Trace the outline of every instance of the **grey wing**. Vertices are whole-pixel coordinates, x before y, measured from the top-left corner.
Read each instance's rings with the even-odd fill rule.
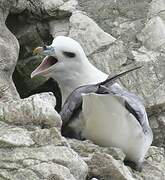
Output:
[[[86,86],[82,86],[74,90],[69,96],[65,102],[60,113],[62,121],[63,121],[63,126],[65,126],[72,120],[74,116],[79,115],[77,114],[81,111],[82,105],[82,94],[84,93],[88,93],[95,92],[97,90],[98,86],[96,85],[84,85]]]
[[[134,115],[139,122],[142,127],[142,128],[144,132],[144,134],[147,130],[149,126],[148,119],[145,108],[141,102],[141,100],[140,102],[136,96],[135,98],[135,95],[130,94],[132,93],[126,92],[125,92],[124,96],[123,96],[126,101],[125,103],[125,107],[126,107],[128,111]]]

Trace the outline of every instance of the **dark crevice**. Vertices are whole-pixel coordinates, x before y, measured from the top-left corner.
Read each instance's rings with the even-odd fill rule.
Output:
[[[32,53],[33,49],[37,47],[37,46],[41,46],[45,44],[47,45],[51,44],[53,38],[49,32],[49,26],[47,21],[42,19],[42,21],[37,18],[37,20],[33,19],[31,22],[31,16],[29,16],[29,19],[27,15],[32,12],[30,12],[29,13],[27,9],[20,13],[21,14],[16,14],[10,13],[6,21],[6,24],[10,31],[15,35],[19,42],[20,46],[20,50],[19,57],[15,70],[13,74],[13,80],[17,89],[18,92],[21,98],[25,98],[37,93],[48,92],[52,92],[56,98],[56,107],[55,107],[57,111],[60,111],[61,107],[61,94],[60,89],[57,82],[52,79],[47,80],[47,82],[44,78],[40,78],[32,79],[30,77],[31,72],[36,68],[41,61],[41,57],[35,57]],[[33,16],[36,17],[36,15]]]

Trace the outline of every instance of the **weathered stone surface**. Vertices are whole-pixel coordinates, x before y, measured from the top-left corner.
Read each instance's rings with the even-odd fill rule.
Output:
[[[21,179],[30,180],[37,180],[41,179],[35,174],[36,173],[28,169],[22,169],[20,168],[19,170],[15,171],[16,170],[12,171],[8,171],[4,169],[0,169],[0,176],[2,180],[8,179],[11,180],[11,179],[14,180],[23,180]]]
[[[155,147],[151,147],[149,150],[147,157],[147,159],[144,163],[143,169],[142,173],[134,172],[134,176],[135,175],[137,179],[141,179],[150,180],[152,179],[157,180],[161,180],[165,179],[165,156],[164,149],[162,148]]]
[[[70,176],[73,180],[73,176],[77,179],[81,180],[85,179],[88,170],[87,166],[83,160],[71,149],[67,147],[62,146],[58,146],[51,145],[42,147],[34,148],[23,148],[7,149],[9,150],[4,149],[0,149],[0,161],[20,162],[19,165],[20,163],[26,174],[27,172],[25,170],[28,169],[32,169],[38,177],[38,173],[40,174],[41,171],[45,172],[45,176],[49,176],[54,174],[58,174],[59,175],[59,177],[63,170],[63,176]],[[53,169],[57,170],[58,165],[62,165],[58,168],[62,168],[58,171],[53,173]],[[15,174],[19,175],[20,167]],[[40,177],[44,177],[44,174],[41,173]],[[54,167],[53,163],[56,163]],[[3,170],[1,174],[0,172],[0,176],[3,172]],[[28,164],[27,160],[29,160]],[[49,169],[50,167],[51,165],[51,169]],[[44,169],[41,168],[43,167]]]
[[[136,32],[139,31],[139,27],[141,29],[145,21],[145,17],[147,16],[150,0],[146,0],[142,1],[135,0],[129,1],[131,0],[105,0],[101,1],[97,0],[89,0],[91,1],[83,0],[79,0],[79,3],[80,9],[88,13],[89,16],[97,22],[102,29],[112,35],[116,38],[120,38],[125,40],[125,42],[129,42],[130,41],[135,40]],[[125,24],[128,27],[126,28],[121,27]],[[133,25],[136,24],[135,26]]]
[[[74,12],[75,11],[78,4],[78,1],[76,0],[70,0],[66,1],[63,5],[59,7],[59,10],[64,11],[70,12]]]
[[[63,0],[46,0],[48,1],[43,1],[43,6],[46,12],[51,16],[53,16],[57,14],[53,11],[56,11],[60,5],[61,6],[63,4]]]
[[[88,55],[100,48],[106,45],[108,45],[114,42],[115,40],[115,38],[110,35],[111,34],[106,33],[100,28],[98,26],[95,22],[86,15],[81,12],[74,12],[70,18],[70,25],[71,27],[69,32],[69,36],[79,41],[79,42],[83,47],[86,54]]]
[[[19,50],[19,45],[17,40],[14,35],[10,32],[6,26],[5,21],[9,12],[9,8],[8,8],[5,6],[9,5],[5,2],[1,2],[2,6],[2,8],[0,5],[0,17],[1,15],[0,22],[0,66],[0,98],[2,102],[10,101],[14,100],[19,99],[19,96],[12,81],[12,74],[14,70],[17,61]],[[6,7],[5,11],[2,9],[3,5]]]
[[[134,180],[134,179],[129,171],[125,165],[124,167],[124,164],[116,160],[110,155],[102,153],[94,153],[91,159],[88,163],[89,169],[89,176],[93,177],[97,177],[101,180],[108,180],[112,178],[112,179],[121,180]]]
[[[26,97],[47,80],[43,78],[30,79],[30,74],[35,67],[41,62],[42,57],[33,56],[32,51],[35,47],[51,43],[53,38],[58,35],[66,35],[74,38],[81,43],[90,61],[95,64],[98,68],[108,73],[115,73],[129,68],[135,65],[144,65],[141,70],[131,73],[121,79],[121,82],[125,87],[141,96],[148,110],[150,121],[154,134],[154,145],[165,147],[165,135],[164,131],[165,121],[165,98],[164,94],[165,90],[165,85],[164,81],[165,73],[164,38],[165,8],[165,4],[163,0],[146,0],[142,1],[136,0],[92,0],[88,1],[80,0],[51,0],[47,1],[37,0],[30,1],[26,0],[1,0],[0,5],[0,89],[0,167],[0,179],[10,179],[15,180],[30,179],[37,180],[41,179],[80,180],[86,179],[88,168],[84,161],[88,162],[89,168],[88,178],[97,179],[129,179],[150,180],[152,179],[165,180],[165,156],[163,148],[151,147],[145,161],[142,173],[134,172],[128,167],[124,166],[123,161],[125,157],[124,153],[120,150],[115,148],[105,148],[95,145],[88,141],[82,142],[75,140],[67,140],[60,135],[61,120],[53,107],[56,105],[55,98],[50,94],[43,94],[30,97],[27,99],[19,100],[19,96],[12,81],[12,74],[18,57],[19,47],[18,40],[20,44],[20,49],[19,60],[13,78],[20,93],[21,97]],[[7,30],[6,23],[11,31]],[[76,154],[71,148],[75,150],[79,155]],[[98,25],[92,20],[93,18],[98,24]],[[46,127],[50,129],[41,129]]]
[[[165,7],[165,2],[162,0],[152,0],[149,6],[148,15],[148,17],[152,17],[156,15],[158,15],[164,19],[165,20],[164,16],[165,18],[165,11],[164,13]]]
[[[165,148],[165,135],[164,131],[165,125],[165,104],[162,104],[158,106],[150,107],[151,108],[147,111],[149,111],[150,122],[154,135],[153,145],[163,147]]]
[[[23,146],[30,146],[34,144],[34,142],[31,137],[30,133],[25,129],[17,127],[7,126],[7,123],[5,126],[2,122],[2,125],[0,120],[0,147],[6,147]]]
[[[43,162],[43,163],[32,166],[31,169],[36,172],[36,173],[41,175],[41,178],[49,179],[52,180],[50,179],[65,180],[76,180],[72,174],[70,173],[69,169],[61,165],[53,163],[54,162],[49,162],[47,163]]]
[[[123,161],[125,157],[125,155],[120,149],[113,147],[101,147],[97,145],[92,143],[92,142],[88,140],[84,141],[80,141],[75,139],[67,139],[67,141],[70,145],[72,149],[76,151],[81,157],[89,157],[94,153],[105,153],[113,156],[115,159]]]
[[[44,93],[40,94],[34,95],[28,98],[17,101],[14,101],[10,103],[0,104],[2,108],[1,107],[0,114],[0,119],[5,122],[10,123],[22,125],[31,124],[41,125],[50,126],[55,126],[59,128],[61,127],[61,119],[59,115],[54,109],[56,102],[55,98],[52,93]]]
[[[153,147],[155,146],[150,147],[148,154],[147,154],[143,165],[143,169],[141,173],[137,171],[132,171],[130,167],[126,166],[124,166],[123,161],[125,157],[123,152],[116,148],[112,148],[114,147],[108,148],[100,147],[96,145],[89,141],[83,141],[83,142],[76,140],[68,139],[68,141],[71,147],[86,161],[89,166],[89,172],[88,178],[89,180],[92,176],[93,177],[100,179],[107,179],[109,180],[110,178],[115,179],[127,179],[131,178],[141,180],[146,179],[144,180],[149,180],[154,178],[163,180],[164,178],[164,171],[165,155],[164,150],[163,148]]]
[[[156,17],[151,18],[147,23],[140,33],[137,36],[138,40],[140,40],[144,46],[148,48],[150,50],[155,50],[159,51],[160,47],[164,45],[165,41],[164,40],[165,36],[164,27],[165,29],[165,24],[163,20],[158,16],[154,16]]]
[[[31,137],[36,144],[41,146],[45,145],[49,145],[52,144],[57,146],[62,145],[67,145],[67,143],[64,137],[61,136],[61,134],[57,128],[53,127],[49,129],[38,129],[34,131],[31,133]]]

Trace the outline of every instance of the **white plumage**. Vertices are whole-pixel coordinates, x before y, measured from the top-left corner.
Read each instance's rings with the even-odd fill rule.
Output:
[[[134,116],[124,107],[124,102],[122,98],[108,94],[104,95],[99,94],[91,93],[83,96],[83,113],[85,120],[86,118],[85,130],[84,134],[90,139],[97,144],[104,146],[110,145],[116,147],[121,148],[126,155],[127,159],[140,164],[143,162],[145,154],[150,146],[152,141],[152,137],[145,135],[141,126]]]

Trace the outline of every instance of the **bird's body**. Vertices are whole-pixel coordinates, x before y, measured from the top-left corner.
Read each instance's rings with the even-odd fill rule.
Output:
[[[70,131],[64,132],[68,128],[74,131],[76,136],[89,139],[102,146],[113,146],[121,148],[126,153],[126,159],[130,160],[136,163],[139,168],[144,160],[144,157],[148,149],[152,142],[152,133],[144,107],[137,96],[122,89],[118,84],[113,81],[117,76],[111,79],[106,80],[108,75],[100,71],[89,62],[80,44],[70,38],[61,36],[55,38],[51,46],[47,47],[45,52],[43,48],[42,51],[50,55],[45,58],[41,64],[31,75],[33,76],[40,74],[54,78],[59,84],[61,88],[64,104],[60,114],[63,121],[63,134],[67,134],[69,132],[69,136],[71,136]],[[37,48],[37,51],[42,49]]]
[[[148,135],[144,133],[139,123],[136,119],[128,110],[124,108],[124,102],[122,98],[111,95],[97,95],[94,93],[84,95],[83,100],[83,115],[86,120],[85,126],[83,134],[85,134],[87,138],[91,140],[95,143],[106,147],[108,146],[117,147],[123,150],[126,155],[126,158],[134,162],[139,166],[141,165],[144,160],[144,157],[152,141],[152,136],[150,136],[150,130],[146,132]]]

